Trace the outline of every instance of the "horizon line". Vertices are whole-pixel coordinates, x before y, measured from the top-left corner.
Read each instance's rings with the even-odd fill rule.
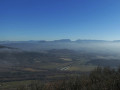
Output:
[[[68,39],[57,39],[51,40],[47,40],[41,39],[43,40],[0,40],[0,42],[5,42],[3,41],[10,42],[12,41],[15,42],[19,41],[17,42],[24,41],[55,41],[59,40],[57,41],[62,40],[67,40],[71,41],[84,40],[90,40],[103,41],[119,41],[120,39],[114,40],[108,40],[96,39],[78,39],[74,40]]]

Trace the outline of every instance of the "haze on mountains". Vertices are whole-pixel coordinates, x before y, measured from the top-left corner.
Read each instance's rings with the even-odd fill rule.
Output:
[[[81,39],[74,41],[69,40],[71,39],[60,39],[62,40],[47,41],[43,40],[33,41],[35,40],[27,41],[1,41],[0,44],[1,44],[7,47],[17,48],[18,49],[28,51],[35,51],[40,52],[41,50],[44,51],[42,50],[58,49],[67,49],[76,50],[80,51],[78,50],[83,50],[89,52],[100,52],[105,53],[103,52],[108,53],[119,53],[120,51],[120,41],[118,40],[111,41],[103,40],[79,40]]]
[[[120,29],[120,0],[0,0],[0,90],[120,90]]]

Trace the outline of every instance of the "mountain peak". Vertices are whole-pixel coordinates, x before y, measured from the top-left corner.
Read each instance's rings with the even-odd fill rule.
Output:
[[[71,42],[71,40],[69,39],[62,39],[58,40],[54,40],[54,42]]]

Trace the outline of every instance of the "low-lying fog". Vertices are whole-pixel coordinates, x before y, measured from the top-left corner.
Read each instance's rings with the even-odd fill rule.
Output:
[[[97,65],[105,66],[109,66],[116,67],[120,65],[120,54],[119,56],[120,50],[120,42],[106,41],[89,41],[81,42],[71,41],[67,42],[55,41],[47,41],[43,42],[39,41],[34,41],[36,42],[16,42],[0,44],[0,50],[1,56],[0,60],[4,63],[1,65],[5,65],[9,62],[10,64],[7,65],[13,65],[11,63],[12,63],[11,60],[17,63],[19,62],[19,58],[18,57],[18,56],[22,57],[19,55],[25,56],[26,58],[23,57],[21,60],[25,61],[29,63],[29,60],[31,56],[32,54],[33,56],[33,57],[41,60],[42,59],[38,56],[45,53],[45,57],[43,58],[49,58],[49,56],[49,55],[53,55],[50,58],[53,57],[57,59],[54,61],[59,61],[59,58],[57,58],[56,57],[56,56],[61,57],[67,56],[67,58],[71,58],[72,61],[70,61],[76,63],[74,62],[80,63],[81,61],[83,64],[82,59],[84,62],[83,66],[84,65],[94,65],[99,66]],[[35,54],[39,55],[37,56],[39,57],[34,57]],[[81,60],[79,61],[78,62],[76,60]],[[54,58],[50,59],[51,60],[53,60],[53,59]],[[29,55],[30,55],[30,57],[28,57]],[[5,56],[4,58],[2,57]],[[49,59],[47,59],[48,60],[49,62]],[[26,61],[27,59],[28,61]],[[16,65],[15,63],[14,65]],[[16,55],[17,53],[17,56]],[[33,60],[34,62],[34,59]]]
[[[64,49],[79,50],[83,50],[89,52],[103,52],[108,53],[106,52],[113,53],[120,53],[120,42],[109,42],[105,41],[107,42],[28,42],[20,43],[16,43],[2,44],[2,45],[10,47],[20,49],[18,50],[33,51],[38,51],[38,52],[42,50],[58,49]]]

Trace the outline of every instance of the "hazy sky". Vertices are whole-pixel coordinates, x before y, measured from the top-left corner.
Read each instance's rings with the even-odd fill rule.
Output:
[[[59,39],[68,38],[72,40],[79,39],[93,39],[112,40],[116,40],[120,39],[120,0],[0,0],[0,40],[52,40]]]

